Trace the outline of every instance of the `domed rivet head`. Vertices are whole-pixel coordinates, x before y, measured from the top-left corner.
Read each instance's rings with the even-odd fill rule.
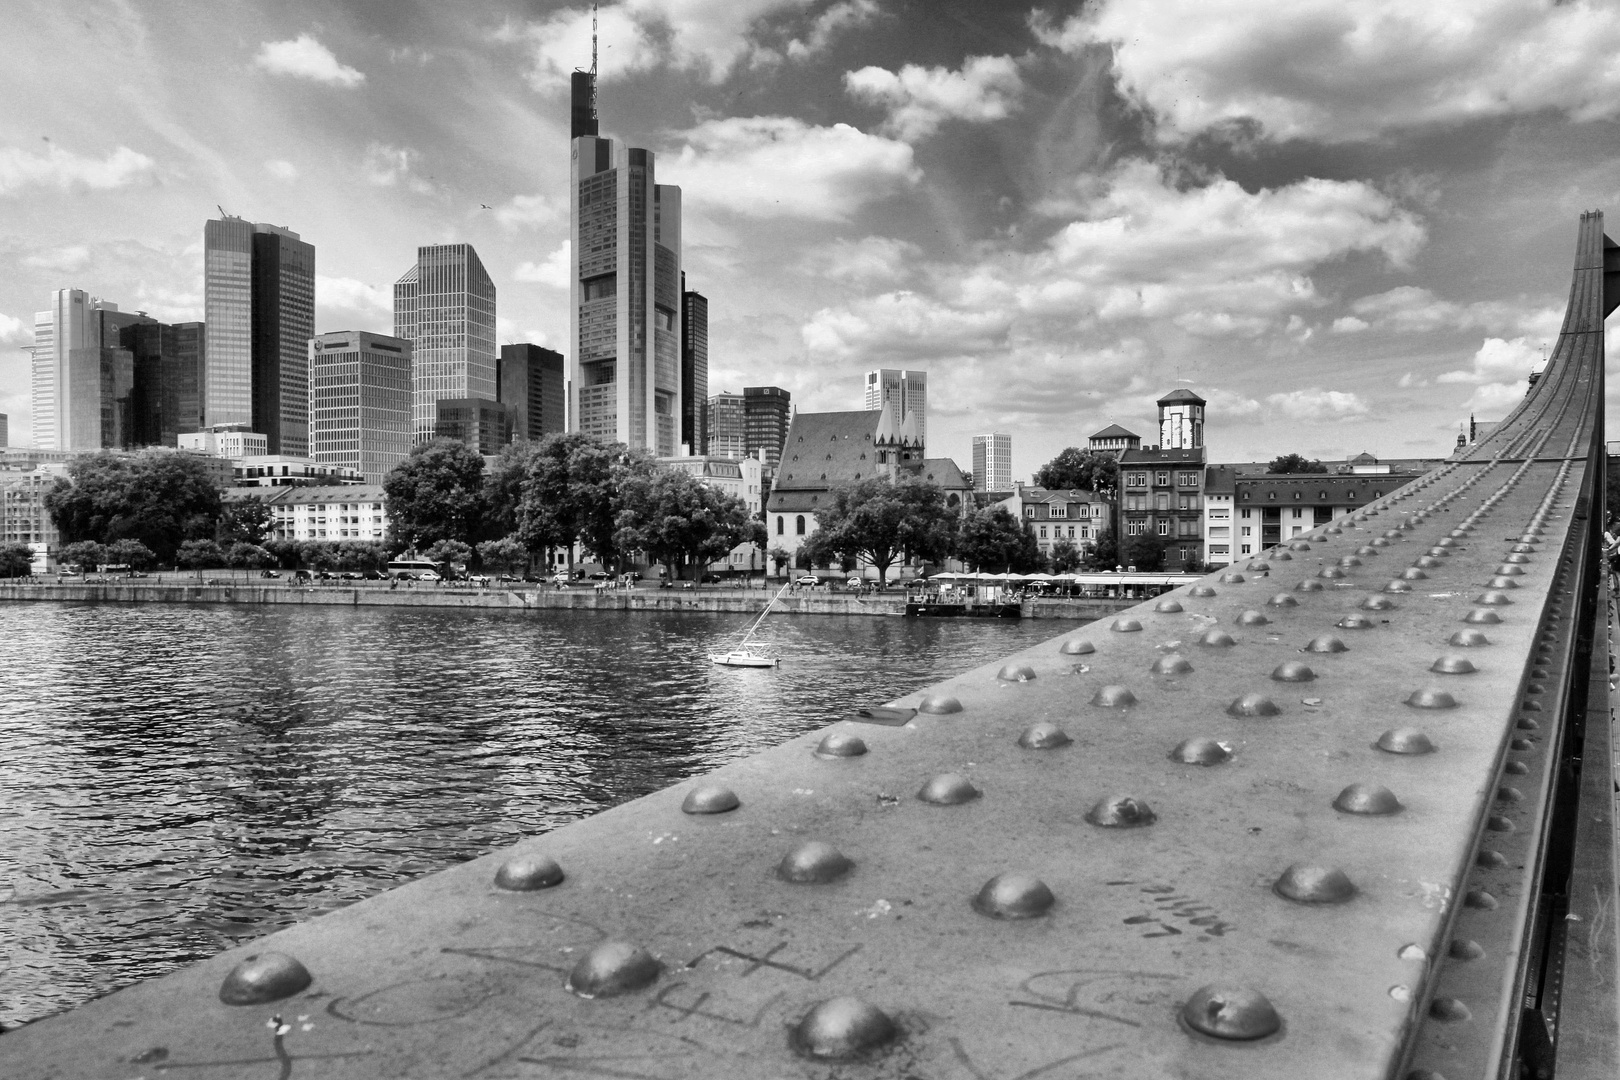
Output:
[[[1471,523],[1465,521],[1462,525],[1450,532],[1448,536],[1454,539],[1463,539],[1469,536],[1473,527]]]
[[[1433,556],[1426,555],[1420,557],[1414,561],[1413,567],[1417,569],[1421,569],[1425,570],[1439,568],[1442,564],[1440,559]]]
[[[1334,904],[1346,902],[1355,896],[1356,888],[1344,871],[1335,867],[1297,863],[1288,867],[1274,884],[1274,891],[1280,896],[1298,903],[1309,904]]]
[[[1036,677],[1033,668],[1026,664],[1007,664],[1000,669],[997,674],[997,679],[1006,682],[1022,682],[1033,681]]]
[[[1228,572],[1222,574],[1219,580],[1221,583],[1232,584],[1236,584],[1245,582],[1246,578],[1241,572]]]
[[[1368,546],[1374,548],[1387,547],[1390,543],[1389,539],[1381,536],[1370,541]]]
[[[1342,813],[1372,816],[1390,815],[1399,812],[1403,807],[1392,791],[1382,785],[1355,783],[1345,787],[1333,801],[1333,807]]]
[[[1273,681],[1288,682],[1306,682],[1313,681],[1316,677],[1314,671],[1307,665],[1300,661],[1288,661],[1277,666],[1273,671],[1270,676]]]
[[[1524,797],[1522,791],[1516,788],[1509,786],[1502,786],[1497,789],[1496,797],[1499,802],[1512,803],[1522,801]]]
[[[1486,849],[1482,849],[1477,852],[1475,859],[1475,865],[1482,868],[1491,869],[1498,869],[1506,867],[1508,863],[1507,858],[1500,852]]]
[[[797,1053],[812,1058],[828,1060],[840,1060],[852,1058],[892,1040],[897,1034],[896,1025],[884,1012],[856,997],[838,997],[821,1002],[812,1007],[791,1031],[790,1044]]]
[[[1165,599],[1159,601],[1155,606],[1155,611],[1161,613],[1178,613],[1184,610],[1182,605],[1177,601],[1173,599]]]
[[[1189,596],[1197,598],[1211,598],[1216,596],[1217,592],[1213,587],[1206,585],[1197,585],[1189,589]]]
[[[957,773],[944,773],[929,780],[919,791],[917,797],[922,801],[937,805],[957,805],[968,802],[980,797],[981,792],[966,778]]]
[[[1374,744],[1377,748],[1389,753],[1407,755],[1420,755],[1434,752],[1436,748],[1428,735],[1419,729],[1410,727],[1387,729]]]
[[[1331,635],[1321,635],[1311,640],[1305,648],[1307,652],[1328,654],[1348,651],[1348,646],[1338,637]]]
[[[1423,570],[1416,567],[1411,567],[1401,572],[1401,581],[1427,580],[1428,574]]]
[[[1463,1022],[1471,1019],[1471,1012],[1459,999],[1447,996],[1436,996],[1430,1003],[1429,1014],[1431,1018],[1443,1022]]]
[[[1483,631],[1475,630],[1459,630],[1452,635],[1448,641],[1451,646],[1470,648],[1486,646],[1491,643]]]
[[[1521,565],[1530,563],[1531,561],[1528,555],[1515,550],[1505,557],[1503,565]]]
[[[1345,616],[1334,625],[1338,628],[1349,629],[1371,629],[1376,625],[1374,621],[1366,616],[1353,613]]]
[[[806,841],[796,846],[786,854],[777,867],[777,875],[783,880],[795,883],[824,883],[833,881],[843,876],[854,866],[853,862],[831,845],[820,841]]]
[[[682,804],[681,808],[684,813],[696,815],[725,813],[740,807],[740,801],[735,792],[728,788],[717,785],[704,785],[689,792]]]
[[[1041,722],[1029,726],[1019,737],[1018,744],[1027,749],[1055,749],[1069,744],[1072,740],[1061,728],[1054,724],[1046,722]]]
[[[1501,623],[1501,617],[1497,612],[1486,609],[1477,608],[1472,610],[1465,616],[1463,621],[1471,624],[1492,625]]]
[[[1311,544],[1305,541],[1301,540],[1290,543],[1289,548],[1293,551],[1307,551],[1311,550]]]
[[[1319,571],[1317,576],[1326,580],[1339,580],[1346,578],[1346,573],[1342,567],[1333,566],[1324,567]]]
[[[1295,591],[1300,592],[1309,592],[1322,591],[1325,587],[1321,581],[1313,579],[1305,579],[1296,584]]]
[[[1117,684],[1108,684],[1099,688],[1090,700],[1090,704],[1110,708],[1128,708],[1136,704],[1137,700],[1134,694],[1127,687]]]
[[[1505,833],[1515,832],[1516,827],[1512,820],[1502,815],[1487,815],[1486,827],[1489,831]]]
[[[662,964],[643,949],[625,942],[609,941],[598,944],[576,963],[569,975],[565,987],[570,992],[587,999],[622,995],[643,988],[657,979],[662,969]]]
[[[246,957],[232,968],[223,981],[218,993],[220,1001],[228,1005],[254,1005],[279,1000],[301,992],[311,984],[312,978],[309,972],[298,960],[287,954],[275,951],[267,951]]]
[[[1265,625],[1270,621],[1267,617],[1257,610],[1250,609],[1240,613],[1235,620],[1238,625],[1249,626]]]
[[[1131,828],[1151,825],[1156,819],[1156,815],[1146,803],[1128,795],[1112,795],[1097,802],[1086,814],[1086,820],[1097,826],[1107,828]]]
[[[1223,763],[1231,758],[1232,754],[1229,748],[1216,740],[1210,738],[1198,737],[1184,740],[1173,749],[1169,756],[1171,760],[1187,764],[1207,766]]]
[[[1226,712],[1233,716],[1274,716],[1280,714],[1280,710],[1271,698],[1261,693],[1250,693],[1233,700],[1228,706]]]
[[[1280,1030],[1282,1020],[1268,999],[1260,992],[1249,989],[1210,984],[1197,990],[1182,1009],[1181,1018],[1188,1027],[1204,1035],[1225,1040],[1250,1041],[1268,1036]]]
[[[1120,633],[1137,632],[1142,630],[1142,625],[1139,620],[1132,618],[1119,618],[1114,620],[1110,627],[1111,631]]]
[[[1286,551],[1276,551],[1272,557],[1273,561],[1282,562],[1293,561],[1293,556]]]
[[[963,711],[963,707],[960,701],[956,697],[948,695],[927,695],[919,704],[918,711],[925,714],[944,715],[959,713]]]
[[[1089,655],[1095,653],[1095,647],[1089,640],[1072,638],[1064,641],[1059,650],[1061,655]]]
[[[1298,606],[1298,601],[1293,597],[1287,593],[1280,593],[1271,597],[1267,602],[1267,606],[1276,607],[1293,607]]]
[[[1486,955],[1484,949],[1477,942],[1470,939],[1458,938],[1452,940],[1448,948],[1448,956],[1452,959],[1466,962],[1481,959]]]
[[[1435,546],[1438,548],[1450,548],[1456,546],[1457,540],[1452,537],[1446,537],[1437,541]]]
[[[1443,559],[1451,556],[1452,552],[1445,548],[1437,546],[1430,548],[1426,554],[1415,564],[1431,568],[1443,566]],[[1424,558],[1433,561],[1424,562]]]
[[[1511,577],[1494,576],[1486,583],[1486,588],[1492,590],[1506,590],[1517,589],[1519,586],[1516,580]]]
[[[1035,876],[1019,873],[1000,874],[986,882],[972,900],[972,907],[981,914],[994,918],[1013,920],[1034,918],[1045,914],[1056,901],[1049,888]]]
[[[1228,632],[1212,628],[1204,633],[1199,639],[1199,644],[1208,647],[1234,647],[1236,643]]]
[[[1382,592],[1394,594],[1412,592],[1412,587],[1408,582],[1403,580],[1392,580],[1384,586]]]
[[[1412,693],[1404,702],[1410,706],[1425,709],[1446,709],[1455,707],[1457,703],[1453,696],[1447,691],[1433,688],[1420,688]]]
[[[1358,548],[1356,552],[1356,556],[1370,557],[1374,557],[1380,554],[1377,547],[1369,544]]]
[[[1193,667],[1186,658],[1178,654],[1168,654],[1157,659],[1151,669],[1153,674],[1172,675],[1189,673],[1193,671]]]
[[[1253,559],[1247,565],[1246,569],[1257,572],[1264,572],[1270,570],[1270,565],[1265,559]]]
[[[1431,672],[1444,674],[1455,675],[1474,673],[1478,670],[1473,663],[1465,657],[1450,655],[1445,655],[1436,659],[1429,669]]]
[[[1516,722],[1516,727],[1523,730],[1537,730],[1540,724],[1534,719],[1527,717],[1520,717]]]
[[[1522,576],[1526,571],[1520,566],[1509,563],[1504,563],[1497,568],[1495,572],[1497,576],[1510,577]]]
[[[517,857],[506,860],[498,869],[494,878],[495,887],[509,891],[533,891],[552,887],[563,881],[565,875],[557,862],[549,857]]]
[[[1519,554],[1525,554],[1534,553],[1539,550],[1535,544],[1526,542],[1521,542],[1516,544],[1510,549],[1512,553]]]
[[[1504,767],[1504,773],[1511,775],[1527,775],[1529,771],[1528,765],[1524,762],[1520,761],[1510,761]]]
[[[1348,555],[1340,558],[1339,565],[1341,568],[1348,569],[1363,565],[1363,560],[1355,555]]]
[[[867,745],[860,737],[841,732],[834,732],[825,736],[814,750],[816,756],[824,758],[845,758],[862,756],[868,752]]]
[[[1329,527],[1323,531],[1329,535],[1341,535],[1344,530],[1340,527],[1335,525]]]
[[[1393,529],[1387,530],[1381,536],[1387,540],[1393,540],[1399,538],[1401,534],[1401,531],[1398,527]]]

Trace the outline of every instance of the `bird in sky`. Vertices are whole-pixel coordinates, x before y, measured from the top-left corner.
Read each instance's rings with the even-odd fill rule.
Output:
[[[480,205],[482,209],[491,210],[494,208],[488,204],[481,204]]]

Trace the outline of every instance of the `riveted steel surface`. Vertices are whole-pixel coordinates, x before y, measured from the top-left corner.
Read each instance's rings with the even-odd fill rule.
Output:
[[[902,724],[853,717],[776,749],[1,1037],[7,1077],[282,1076],[964,1077],[1391,1077],[1412,1057],[1414,1032],[1444,1029],[1488,1058],[1507,1009],[1502,977],[1435,991],[1435,974],[1493,962],[1451,942],[1463,914],[1524,919],[1509,876],[1476,883],[1482,835],[1527,840],[1542,817],[1534,786],[1551,741],[1534,667],[1564,633],[1557,585],[1601,390],[1597,349],[1561,346],[1529,401],[1486,441],[1399,492],[1257,559],[1156,602],[889,703]],[[222,981],[246,956],[270,950],[298,960],[313,982],[286,998],[247,1007],[220,1002]],[[544,890],[499,889],[495,872],[513,859],[553,859],[567,874]],[[942,805],[916,796],[946,773],[967,781],[979,797]],[[683,813],[683,802],[698,789],[733,792],[739,804],[723,813]],[[1458,629],[1488,628],[1465,648],[1472,671],[1455,670]],[[1515,547],[1532,546],[1518,576],[1496,574]],[[1334,805],[1349,791],[1384,813],[1348,812]],[[1399,576],[1420,557],[1435,561],[1418,579]],[[961,711],[918,709],[948,696]],[[1320,647],[1337,630],[1344,652]]]

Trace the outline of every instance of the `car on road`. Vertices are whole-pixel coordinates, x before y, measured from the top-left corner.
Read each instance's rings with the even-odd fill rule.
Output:
[[[260,578],[272,579],[279,578],[281,575],[278,570],[266,569],[261,570]]]
[[[611,575],[604,571],[599,570],[590,574],[588,579],[595,581],[604,581],[609,579]]]
[[[489,584],[490,578],[486,575],[476,574],[466,576],[465,580],[470,583],[477,584]]]
[[[822,583],[820,579],[812,575],[804,575],[795,580],[795,584],[801,586],[816,586]]]

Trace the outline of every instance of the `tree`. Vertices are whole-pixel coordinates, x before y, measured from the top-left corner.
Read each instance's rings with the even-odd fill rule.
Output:
[[[242,541],[237,541],[222,549],[225,565],[237,569],[260,569],[273,565],[277,559],[262,546]]]
[[[1117,489],[1118,461],[1113,455],[1095,453],[1088,449],[1068,447],[1037,471],[1033,478],[1035,486],[1055,490],[1089,490],[1111,500]]]
[[[80,459],[69,466],[69,475],[45,495],[45,504],[64,542],[91,541],[104,544],[123,538],[137,539],[153,552],[159,562],[170,562],[184,540],[212,537],[222,512],[219,487],[212,472],[196,456],[151,449],[135,455],[116,455],[106,452]]]
[[[383,570],[389,560],[389,553],[385,545],[373,541],[345,540],[333,545],[333,561],[340,570],[367,572],[375,572]]]
[[[1101,532],[1086,554],[1088,564],[1093,570],[1112,571],[1120,562],[1119,548],[1112,530]]]
[[[0,577],[11,578],[31,575],[32,570],[33,550],[26,544],[15,542],[0,543]]]
[[[774,565],[776,573],[780,575],[785,567],[791,562],[792,556],[786,549],[780,546],[769,548],[766,554],[767,559]]]
[[[695,564],[695,574],[701,578],[703,568],[747,540],[764,541],[763,524],[750,514],[743,500],[710,487],[683,470],[661,467],[649,471],[629,470],[620,478],[616,499],[619,509],[615,545],[621,550],[642,550],[653,560],[664,563],[676,578],[683,577],[686,564]]]
[[[441,567],[441,575],[448,578],[455,564],[465,565],[472,556],[473,550],[471,546],[459,540],[444,539],[434,542],[422,556]]]
[[[79,567],[83,572],[91,572],[107,561],[107,550],[105,545],[92,541],[80,541],[64,544],[58,551],[58,565]]]
[[[176,556],[176,565],[188,569],[208,569],[217,568],[224,565],[225,556],[219,545],[211,539],[195,539],[186,541],[179,547]]]
[[[128,538],[113,541],[107,548],[106,559],[108,563],[127,565],[133,571],[146,571],[156,562],[156,555],[140,541]]]
[[[272,527],[272,513],[269,505],[256,496],[224,503],[215,535],[216,540],[225,550],[237,543],[261,546],[270,538]]]
[[[1056,541],[1053,546],[1050,559],[1052,572],[1061,574],[1073,572],[1081,565],[1081,553],[1074,543],[1066,539]]]
[[[1329,469],[1318,460],[1308,459],[1297,453],[1290,453],[1274,458],[1267,467],[1267,474],[1314,474],[1327,473]]]
[[[946,507],[943,491],[937,485],[907,476],[895,482],[881,476],[842,484],[829,491],[829,504],[819,512],[817,530],[806,543],[812,561],[838,561],[852,569],[859,558],[878,570],[880,587],[886,583],[887,569],[901,558],[940,558],[950,547],[956,515]]]
[[[383,481],[391,536],[412,547],[427,546],[445,539],[467,544],[476,539],[486,517],[484,458],[460,440],[438,439],[414,448],[409,458],[394,468]]]
[[[1133,567],[1140,572],[1154,572],[1162,566],[1164,555],[1163,548],[1159,540],[1149,533],[1142,533],[1129,539],[1125,546],[1126,564]]]
[[[1032,532],[1004,506],[997,505],[980,509],[969,515],[962,525],[956,547],[958,557],[978,571],[1026,573],[1038,571],[1044,561]]]
[[[484,566],[494,569],[498,572],[511,573],[526,567],[530,557],[528,550],[515,535],[509,535],[498,539],[483,542],[477,545],[477,553]]]

